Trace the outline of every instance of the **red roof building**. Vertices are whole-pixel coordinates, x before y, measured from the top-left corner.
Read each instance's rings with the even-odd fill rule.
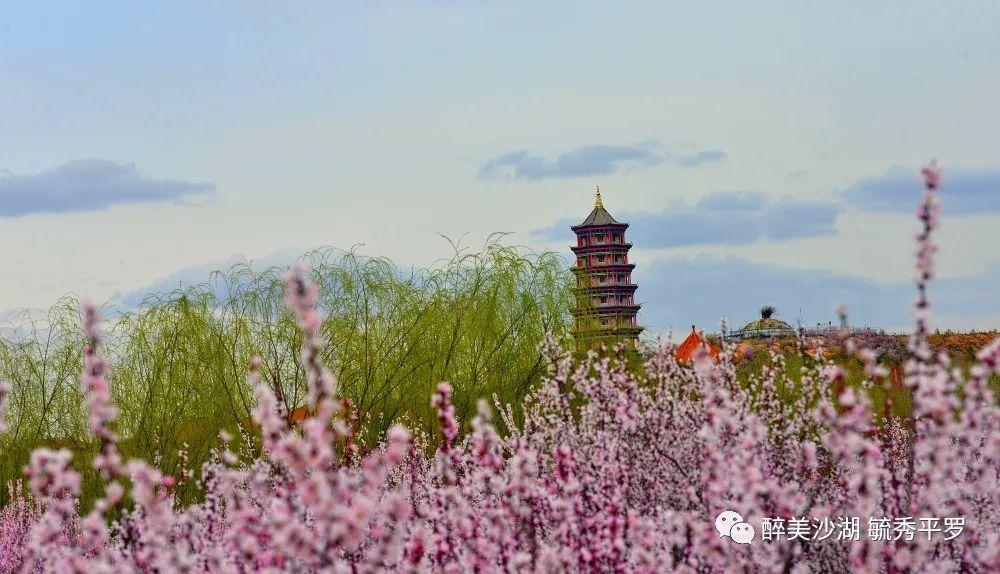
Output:
[[[691,332],[685,340],[679,345],[675,351],[675,356],[678,362],[683,363],[690,362],[693,358],[695,352],[700,346],[705,345],[709,354],[714,360],[718,360],[720,353],[720,348],[700,335],[693,324]]]

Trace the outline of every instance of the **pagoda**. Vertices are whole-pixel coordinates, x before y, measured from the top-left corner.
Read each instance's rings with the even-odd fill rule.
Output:
[[[573,312],[574,318],[574,336],[580,349],[586,349],[625,342],[633,346],[643,328],[637,324],[636,316],[640,306],[635,303],[634,294],[638,286],[632,282],[631,274],[635,266],[629,262],[628,255],[631,245],[625,241],[625,231],[629,225],[615,220],[603,205],[599,185],[596,190],[594,208],[582,223],[571,227],[577,238],[576,245],[571,247],[576,257],[576,263],[573,269],[576,279],[576,295],[577,305]]]

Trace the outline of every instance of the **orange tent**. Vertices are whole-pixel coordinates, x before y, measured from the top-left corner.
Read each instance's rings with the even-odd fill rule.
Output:
[[[302,406],[303,407],[298,407],[289,412],[285,418],[286,420],[286,424],[290,427],[298,426],[308,418],[309,413],[306,407]],[[243,426],[248,429],[256,428],[258,426],[251,416],[243,420]]]
[[[692,359],[696,350],[702,345],[706,345],[709,353],[712,358],[717,360],[720,353],[719,347],[699,335],[694,325],[692,325],[692,331],[684,341],[679,345],[675,351],[675,356],[678,362],[683,363],[690,362]]]
[[[309,414],[307,409],[303,406],[304,407],[298,407],[294,409],[288,414],[287,419],[289,426],[296,426],[302,423],[308,418]]]

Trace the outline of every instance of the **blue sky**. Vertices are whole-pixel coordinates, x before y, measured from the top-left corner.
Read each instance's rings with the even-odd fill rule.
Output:
[[[946,329],[1000,326],[999,272],[1000,216],[1000,40],[994,30],[1000,11],[996,2],[684,3],[375,2],[354,4],[322,2],[31,3],[0,1],[0,245],[0,264],[18,280],[0,282],[0,309],[47,306],[67,291],[110,300],[241,258],[268,259],[326,244],[390,257],[404,265],[427,265],[449,253],[440,233],[476,244],[493,231],[510,231],[515,241],[539,249],[566,250],[573,237],[565,226],[586,216],[598,180],[612,214],[631,221],[644,322],[656,331],[749,320],[761,304],[775,304],[784,317],[826,322],[839,302],[857,310],[856,321],[893,329],[907,326],[917,166],[935,157],[945,169],[936,325]]]

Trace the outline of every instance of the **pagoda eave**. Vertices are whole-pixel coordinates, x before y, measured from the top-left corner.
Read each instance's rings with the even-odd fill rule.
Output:
[[[583,223],[570,227],[574,232],[585,231],[592,231],[596,232],[600,230],[619,231],[624,231],[629,227],[629,223],[612,223],[590,224]]]
[[[582,286],[573,288],[574,291],[580,293],[599,294],[603,293],[626,292],[626,291],[633,292],[637,290],[638,286],[635,284],[610,284],[606,285],[600,285]]]
[[[594,306],[582,309],[577,308],[572,310],[572,315],[579,317],[599,317],[603,315],[610,316],[623,313],[628,314],[634,314],[638,312],[642,305],[629,305],[627,306]]]
[[[627,263],[600,263],[584,267],[572,267],[573,273],[584,273],[594,271],[631,271],[635,268],[635,264]]]
[[[576,332],[578,337],[590,339],[594,338],[611,337],[618,335],[628,334],[636,337],[646,328],[642,326],[629,326],[627,327],[608,327],[588,329],[581,329]]]
[[[604,244],[596,244],[580,246],[570,246],[571,251],[579,255],[594,252],[626,252],[632,247],[632,243],[608,243]]]

